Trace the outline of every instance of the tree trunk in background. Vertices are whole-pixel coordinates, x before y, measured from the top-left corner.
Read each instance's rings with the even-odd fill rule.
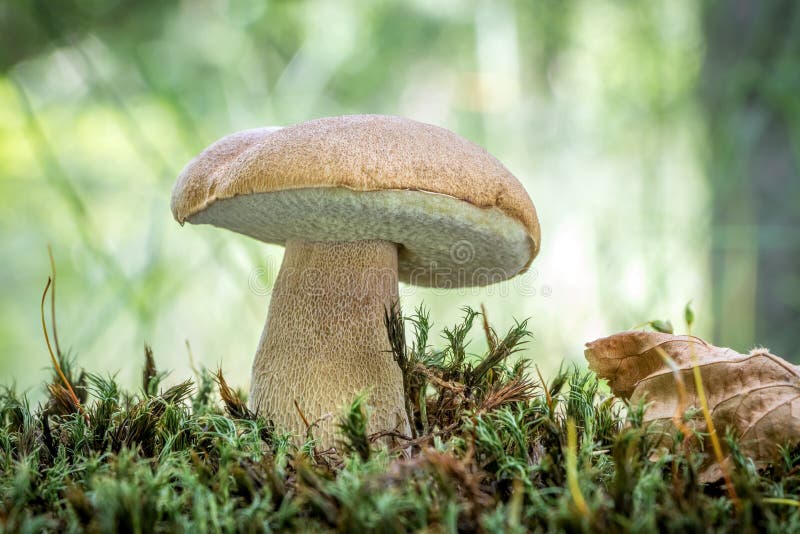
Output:
[[[800,360],[800,3],[793,0],[728,0],[708,3],[704,13],[707,53],[703,76],[703,99],[708,119],[708,173],[712,191],[712,244],[713,307],[715,315],[714,342],[742,350],[761,344],[794,361]]]

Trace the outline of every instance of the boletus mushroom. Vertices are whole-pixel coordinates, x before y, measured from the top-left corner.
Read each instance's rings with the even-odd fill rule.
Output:
[[[539,250],[540,231],[535,208],[521,184],[499,161],[478,146],[445,129],[399,117],[360,115],[318,119],[285,128],[254,129],[227,136],[211,145],[185,167],[174,186],[171,209],[177,221],[213,225],[285,247],[284,258],[272,290],[269,312],[252,367],[250,407],[296,435],[304,435],[308,423],[340,409],[360,392],[367,391],[371,414],[368,431],[396,430],[408,434],[401,371],[392,357],[383,315],[398,299],[398,279],[412,285],[448,288],[485,285],[512,277],[526,270]],[[323,420],[315,433],[326,445],[334,442],[335,420]]]

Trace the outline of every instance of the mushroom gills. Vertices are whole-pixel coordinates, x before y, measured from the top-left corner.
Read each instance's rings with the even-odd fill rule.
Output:
[[[210,224],[232,230],[268,243],[283,244],[286,240],[337,241],[383,240],[401,244],[399,260],[399,276],[402,281],[418,286],[449,288],[483,286],[516,276],[527,268],[538,246],[519,221],[503,215],[497,207],[480,207],[448,195],[409,190],[357,191],[341,187],[318,187],[243,195],[217,201],[206,209],[188,219],[190,223]]]

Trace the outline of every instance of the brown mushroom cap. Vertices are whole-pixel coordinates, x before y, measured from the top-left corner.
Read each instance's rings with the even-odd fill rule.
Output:
[[[453,287],[483,285],[511,277],[525,271],[539,251],[540,232],[535,207],[521,184],[498,160],[478,146],[445,129],[399,117],[369,115],[322,118],[285,128],[267,128],[244,131],[225,137],[206,149],[183,170],[173,190],[172,211],[178,222],[205,223],[223,227],[269,243],[283,244],[288,238],[309,241],[387,240],[399,244],[399,277],[418,286]]]

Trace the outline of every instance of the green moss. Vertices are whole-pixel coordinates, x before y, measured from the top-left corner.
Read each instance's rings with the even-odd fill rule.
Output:
[[[529,335],[526,323],[516,324],[501,338],[484,322],[489,351],[479,357],[468,353],[469,339],[480,314],[466,309],[464,322],[445,330],[443,347],[430,348],[430,317],[421,309],[404,320],[395,310],[387,313],[387,326],[395,358],[403,371],[413,435],[366,435],[369,406],[365,396],[358,397],[339,419],[343,439],[335,449],[321,450],[312,436],[299,447],[247,408],[243,398],[226,383],[223,374],[203,371],[197,386],[188,381],[164,390],[151,352],[147,350],[141,390],[136,393],[122,392],[112,379],[81,371],[69,357],[60,361],[88,417],[64,395],[55,376],[46,405],[34,408],[11,388],[0,392],[0,531],[181,532],[256,532],[283,530],[404,532],[427,528],[437,531],[729,531],[791,531],[800,529],[800,508],[774,499],[796,500],[800,492],[800,450],[785,450],[782,463],[758,473],[728,435],[735,462],[734,480],[741,504],[739,513],[720,485],[699,485],[696,476],[704,455],[675,449],[655,460],[659,437],[641,424],[644,406],[627,406],[600,393],[595,375],[576,369],[564,370],[546,384],[535,381],[523,358],[511,365],[507,358],[521,349]],[[567,420],[574,421],[578,431],[577,478],[589,512],[580,514],[566,480]],[[411,326],[411,346],[406,346],[405,326]]]

